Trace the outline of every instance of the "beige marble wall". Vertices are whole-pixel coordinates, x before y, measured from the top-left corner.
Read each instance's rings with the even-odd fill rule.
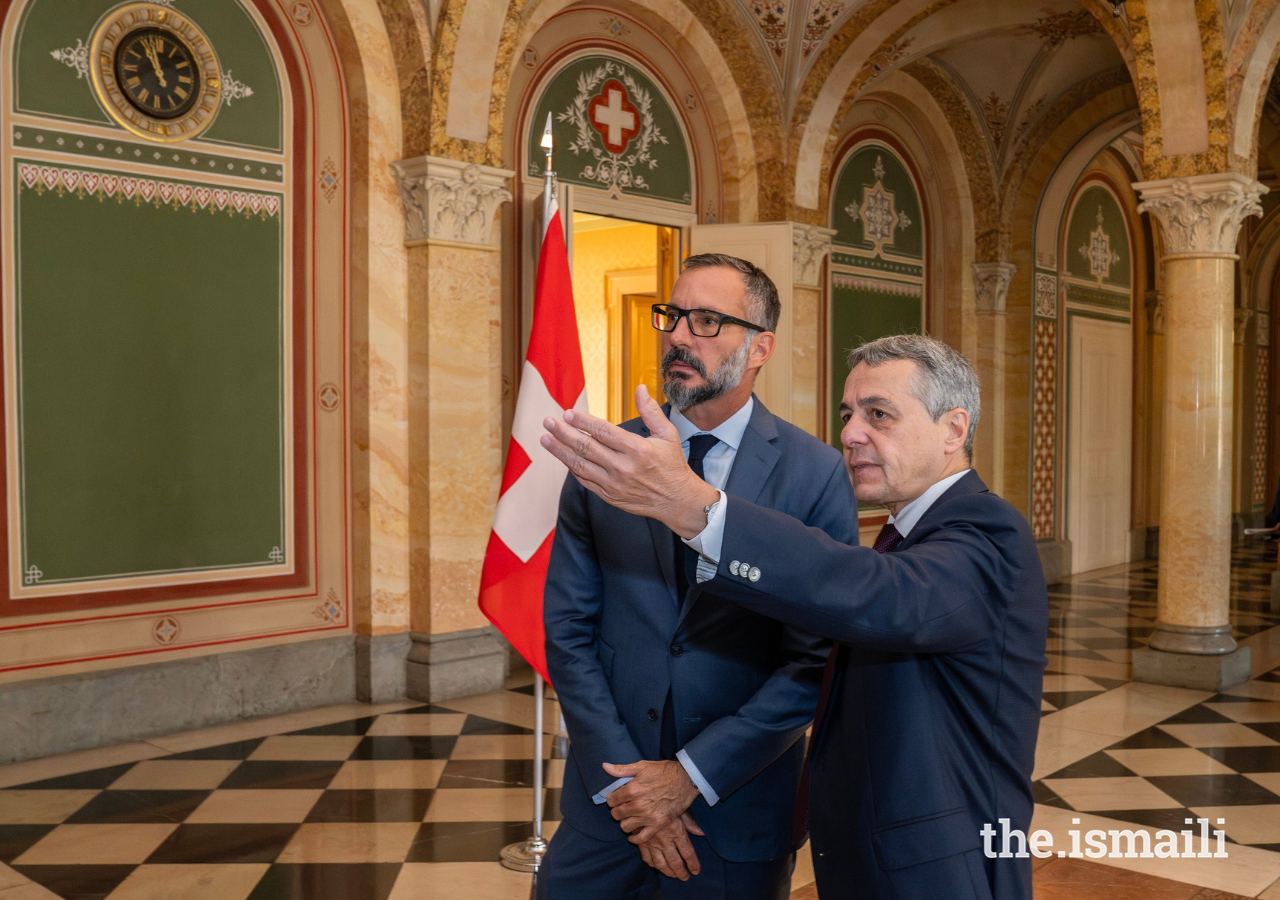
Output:
[[[414,278],[411,287],[411,313],[413,389],[411,541],[412,545],[412,631],[435,634],[479,627],[488,623],[477,607],[480,576],[501,476],[501,355],[500,306],[501,260],[497,250],[433,242],[412,249]]]
[[[818,436],[820,423],[819,412],[821,406],[819,399],[824,390],[824,386],[820,364],[821,317],[822,313],[821,291],[816,288],[794,284],[792,291],[793,316],[792,327],[792,396],[791,423],[811,434]],[[838,368],[833,377],[840,377]]]
[[[409,518],[407,263],[400,198],[389,172],[389,163],[401,157],[402,126],[397,74],[387,31],[375,3],[345,2],[344,7],[359,51],[364,89],[364,117],[368,125],[365,152],[354,157],[362,162],[350,175],[365,188],[366,206],[352,211],[369,240],[363,258],[366,267],[353,272],[368,300],[361,319],[353,329],[353,353],[367,373],[367,385],[354,384],[353,391],[364,391],[368,418],[352,431],[357,435],[352,465],[364,469],[354,497],[358,519],[367,516],[367,526],[358,526],[354,538],[360,541],[362,528],[367,527],[368,578],[356,578],[356,622],[360,632],[378,634],[402,631],[409,626]],[[358,440],[362,430],[367,440]]]

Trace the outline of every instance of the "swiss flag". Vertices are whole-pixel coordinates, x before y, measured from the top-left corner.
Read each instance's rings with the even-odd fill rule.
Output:
[[[532,329],[515,410],[511,440],[492,530],[483,567],[479,603],[480,609],[532,666],[546,679],[543,615],[543,590],[558,512],[559,496],[568,470],[539,444],[546,416],[561,417],[567,408],[587,411],[585,383],[568,260],[561,218],[553,191],[547,191],[545,226],[538,264]]]

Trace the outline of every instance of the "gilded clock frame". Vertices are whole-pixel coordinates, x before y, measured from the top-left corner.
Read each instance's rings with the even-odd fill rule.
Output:
[[[94,29],[89,54],[91,81],[96,98],[113,121],[137,136],[156,142],[171,143],[195,138],[211,125],[219,109],[223,90],[220,67],[212,46],[202,30],[183,14],[171,8],[155,3],[134,3],[115,8],[102,18]],[[154,118],[138,110],[126,96],[117,81],[115,73],[115,55],[122,38],[143,27],[160,28],[187,46],[199,71],[198,96],[191,109],[180,118],[165,120]]]

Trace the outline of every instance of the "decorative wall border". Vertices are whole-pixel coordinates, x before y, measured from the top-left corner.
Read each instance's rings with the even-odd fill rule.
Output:
[[[296,444],[299,455],[293,476],[299,503],[296,576],[232,580],[14,602],[0,595],[0,682],[110,668],[152,659],[186,658],[231,649],[295,642],[352,631],[352,563],[350,542],[349,347],[349,116],[341,53],[325,19],[291,13],[289,0],[238,0],[257,24],[286,80],[283,100],[293,122],[285,134],[292,148],[285,158],[227,146],[217,148],[255,164],[283,161],[281,182],[289,194],[276,215],[291,210],[291,258],[294,378],[292,396],[306,427]],[[123,153],[101,162],[122,175],[158,182],[179,173],[144,158],[130,162]],[[230,174],[211,166],[205,177],[228,190],[227,208],[238,214],[229,192],[258,193],[265,184],[243,170]],[[0,0],[0,52],[9,53],[15,15],[28,0]],[[311,203],[322,159],[332,185],[325,204]],[[14,121],[7,99],[0,134],[7,160],[16,150],[9,141]],[[44,162],[69,169],[54,143],[29,151]],[[66,126],[101,136],[103,128]],[[211,194],[210,212],[222,213]]]
[[[212,214],[223,210],[229,215],[243,214],[247,218],[257,215],[264,220],[277,217],[281,208],[281,195],[229,190],[219,186],[169,182],[83,169],[71,169],[32,163],[18,162],[19,189],[34,190],[39,196],[48,191],[75,196],[80,199],[96,197],[100,200],[114,199],[119,203],[129,200],[138,205],[145,203],[157,207],[170,206],[175,210],[189,207],[193,212],[206,209]]]
[[[1055,538],[1055,507],[1056,495],[1055,486],[1057,433],[1058,323],[1056,319],[1035,319],[1034,324],[1033,424],[1032,527],[1035,540],[1048,540]]]

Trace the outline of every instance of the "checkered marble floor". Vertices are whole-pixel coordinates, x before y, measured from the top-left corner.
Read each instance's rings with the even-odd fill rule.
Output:
[[[527,899],[532,879],[496,864],[499,848],[531,834],[533,726],[532,676],[524,675],[497,693],[431,705],[403,702],[371,707],[353,703],[0,767],[0,900],[337,900]],[[1232,860],[1193,860],[1146,871],[1125,861],[1037,860],[1037,898],[1280,898],[1280,629],[1268,601],[1275,545],[1239,547],[1233,564],[1232,624],[1238,639],[1250,641],[1257,664],[1253,680],[1220,695],[1130,683],[1129,654],[1149,638],[1155,615],[1156,564],[1144,562],[1074,577],[1051,588],[1050,650],[1036,775],[1037,825],[1056,827],[1076,816],[1085,820],[1181,830],[1187,817],[1224,818]],[[546,835],[556,828],[566,741],[546,733]],[[817,900],[806,849],[798,862],[793,900]],[[550,692],[544,726],[554,732],[560,717]]]

